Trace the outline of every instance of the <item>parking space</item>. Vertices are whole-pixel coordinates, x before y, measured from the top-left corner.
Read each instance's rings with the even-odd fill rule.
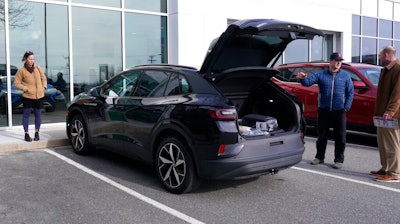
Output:
[[[129,159],[101,150],[87,156],[77,156],[70,147],[62,147],[37,151],[28,151],[0,154],[0,161],[0,217],[3,223],[221,223],[398,223],[398,217],[391,215],[396,213],[400,204],[400,187],[399,183],[385,184],[375,182],[368,172],[379,164],[377,148],[373,147],[349,144],[346,153],[346,159],[342,171],[330,168],[330,160],[333,156],[332,145],[328,147],[326,164],[313,166],[308,163],[314,156],[315,139],[307,138],[303,161],[294,167],[280,172],[276,175],[269,175],[251,179],[235,181],[204,181],[202,186],[196,191],[188,194],[174,195],[165,191],[158,181],[153,168]]]

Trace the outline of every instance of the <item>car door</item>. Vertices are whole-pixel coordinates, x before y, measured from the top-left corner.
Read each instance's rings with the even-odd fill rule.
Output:
[[[139,70],[138,70],[124,72],[103,85],[102,95],[105,99],[105,104],[98,110],[102,119],[100,121],[96,121],[95,133],[96,139],[96,143],[106,147],[110,150],[120,153],[124,153],[125,142],[127,141],[126,132],[126,124],[127,120],[125,114],[127,110],[131,107],[132,102],[127,100],[131,95],[137,83],[138,78],[142,72]]]
[[[356,81],[360,81],[365,83],[365,88],[359,88],[355,87],[354,91],[354,95],[353,102],[351,108],[347,114],[347,123],[362,125],[368,125],[373,126],[373,122],[372,118],[374,113],[375,102],[376,96],[376,92],[375,88],[368,83],[364,82],[358,73],[354,72],[349,69],[343,68],[343,70],[349,74],[353,82]]]
[[[141,75],[137,86],[129,99],[126,99],[125,108],[125,133],[126,139],[124,147],[126,154],[132,157],[137,157],[142,160],[150,162],[152,160],[151,141],[152,133],[159,121],[161,116],[167,109],[169,105],[168,97],[164,97],[168,82],[171,76],[171,72],[162,70],[150,69],[144,69]]]

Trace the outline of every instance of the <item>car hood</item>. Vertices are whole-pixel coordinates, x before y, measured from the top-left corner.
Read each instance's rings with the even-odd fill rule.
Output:
[[[261,67],[272,66],[282,53],[290,42],[297,39],[301,39],[312,40],[316,35],[325,36],[322,32],[314,28],[296,23],[289,22],[270,19],[251,19],[247,20],[241,20],[229,25],[225,32],[217,39],[212,42],[206,56],[202,66],[199,71],[200,74],[208,74],[217,73],[231,68],[261,66]]]

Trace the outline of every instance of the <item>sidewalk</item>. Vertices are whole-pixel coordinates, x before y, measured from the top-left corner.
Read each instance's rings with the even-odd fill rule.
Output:
[[[65,124],[52,124],[50,125],[42,125],[40,132],[40,140],[38,141],[26,142],[24,139],[24,133],[21,127],[15,127],[8,129],[0,130],[0,153],[7,152],[26,150],[38,150],[51,147],[66,146],[70,145],[67,138]],[[33,139],[34,135],[34,128],[29,127],[30,135]]]

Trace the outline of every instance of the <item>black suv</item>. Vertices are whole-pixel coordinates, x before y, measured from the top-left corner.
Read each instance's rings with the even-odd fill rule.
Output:
[[[87,93],[81,93],[72,100],[67,112],[67,134],[76,153],[83,154],[95,147],[101,147],[154,165],[158,176],[166,189],[173,193],[189,192],[197,187],[201,179],[235,179],[276,172],[300,162],[304,151],[302,109],[301,101],[286,92],[269,79],[279,72],[266,66],[275,58],[279,57],[287,44],[296,39],[311,39],[316,35],[323,35],[320,31],[307,26],[275,20],[243,20],[229,26],[226,30],[211,47],[200,70],[188,67],[171,65],[148,65],[138,66],[122,72],[100,86],[92,89]]]

